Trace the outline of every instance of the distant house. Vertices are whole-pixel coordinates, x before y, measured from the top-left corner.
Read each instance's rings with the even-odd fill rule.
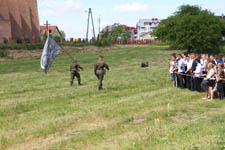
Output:
[[[152,32],[153,32],[155,28],[157,28],[160,22],[161,21],[157,18],[154,18],[150,19],[140,19],[138,23],[137,24],[137,39],[140,40],[153,40],[157,37],[152,36]]]
[[[104,28],[103,31],[106,31],[109,30],[107,31],[112,32],[112,30],[118,27],[123,26],[119,23],[114,23],[113,25],[109,25]]]
[[[109,25],[104,28],[103,31],[109,30],[107,31],[111,32],[116,28],[121,27],[127,29],[130,34],[131,38],[131,39],[135,39],[136,37],[137,32],[137,28],[125,25],[118,23],[114,23],[113,25]]]
[[[48,26],[49,34],[50,35],[53,37],[58,38],[62,38],[62,35],[58,27],[56,26]],[[47,36],[47,26],[40,26],[40,32],[42,39],[46,34]]]
[[[126,25],[124,25],[120,26],[128,30],[129,34],[130,32],[131,39],[136,39],[137,32],[137,28],[128,26]]]

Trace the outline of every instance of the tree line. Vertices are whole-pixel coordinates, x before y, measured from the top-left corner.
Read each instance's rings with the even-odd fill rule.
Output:
[[[163,41],[167,41],[171,43],[171,48],[176,49],[185,49],[189,52],[200,53],[218,53],[220,50],[224,42],[225,30],[225,21],[222,17],[214,16],[216,15],[208,10],[205,10],[198,6],[182,5],[173,15],[164,20],[162,20],[158,27],[153,34],[161,40]]]

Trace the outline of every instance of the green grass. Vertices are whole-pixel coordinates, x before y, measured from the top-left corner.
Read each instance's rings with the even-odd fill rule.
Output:
[[[126,48],[114,49],[110,51],[79,53],[75,55],[85,70],[81,74],[83,86],[69,86],[70,76],[69,68],[71,61],[67,55],[62,55],[58,56],[51,68],[48,75],[45,75],[39,66],[39,59],[0,62],[0,149],[5,150],[21,150],[25,149],[34,150],[67,150],[108,149],[139,150],[143,149],[156,150],[224,150],[225,142],[225,101],[216,100],[212,102],[202,101],[203,93],[193,93],[186,90],[181,90],[171,87],[168,74],[167,61],[173,51],[169,51],[167,46],[146,46],[137,48]],[[97,80],[93,73],[93,66],[97,59],[98,55],[104,55],[106,62],[110,65],[110,69],[105,78],[103,85],[106,90],[99,92],[97,89]],[[149,61],[150,67],[144,69],[140,68],[141,61]]]

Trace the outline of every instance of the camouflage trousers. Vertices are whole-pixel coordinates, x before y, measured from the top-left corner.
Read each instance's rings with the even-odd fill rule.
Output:
[[[102,87],[102,82],[104,78],[104,74],[99,74],[101,75],[96,75],[98,79],[98,89],[100,90],[104,89]]]
[[[78,81],[78,85],[81,85],[81,80],[79,72],[75,71],[73,72],[71,72],[71,79],[70,83],[72,87],[74,79],[76,77]]]

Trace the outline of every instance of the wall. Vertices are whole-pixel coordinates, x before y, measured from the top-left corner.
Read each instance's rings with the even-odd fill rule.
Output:
[[[40,40],[39,26],[39,22],[37,4],[37,0],[0,0],[0,43],[2,43],[2,38],[14,39],[15,40],[20,39],[23,37],[27,37],[31,39],[33,41],[39,42]]]

